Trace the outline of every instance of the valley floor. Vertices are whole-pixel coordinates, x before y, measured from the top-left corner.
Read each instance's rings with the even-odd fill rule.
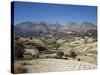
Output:
[[[16,63],[18,63],[23,64],[24,62],[24,64],[23,67],[27,69],[28,73],[32,73],[43,72],[51,72],[62,71],[66,71],[81,70],[85,70],[96,69],[97,67],[98,66],[90,63],[89,63],[81,61],[71,60],[56,59],[53,59],[48,58],[44,59],[38,59],[30,60],[16,61]]]

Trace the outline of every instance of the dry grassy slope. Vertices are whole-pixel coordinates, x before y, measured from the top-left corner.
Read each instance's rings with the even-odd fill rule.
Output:
[[[72,48],[72,46],[76,53],[77,52],[81,52],[79,53],[87,52],[87,50],[90,51],[92,50],[93,52],[93,50],[96,51],[98,50],[96,50],[97,44],[97,42],[96,42],[85,44],[83,43],[85,42],[77,40],[72,42],[67,42],[63,43],[61,47],[59,47],[65,51],[65,52],[71,48]]]
[[[71,42],[67,42],[66,39],[62,39],[62,38],[56,41],[61,44],[61,45],[59,49],[65,53],[63,54],[69,54],[71,49],[73,48],[74,50],[77,54],[77,58],[76,59],[80,58],[82,62],[83,61],[88,62],[93,64],[97,64],[97,53],[96,55],[97,51],[97,42],[90,42],[86,44],[84,43],[84,39],[80,38],[82,39],[80,41],[78,37],[76,40],[75,40]],[[51,42],[49,43],[53,42],[49,40],[54,40],[54,38],[49,38],[46,40],[47,39],[43,37],[41,38],[47,41],[47,43],[44,42],[44,41],[39,38],[34,38],[31,40],[29,40],[29,42],[33,42],[34,44],[34,42],[39,44],[43,46],[50,45],[48,43]],[[47,54],[44,54],[42,55],[43,57],[48,56],[52,57],[56,55],[54,54],[49,54],[51,55]]]
[[[75,48],[75,51],[81,53],[94,51],[98,51],[96,50],[97,44],[97,42],[92,42],[94,43],[84,44],[83,44]]]
[[[93,56],[95,55],[91,56],[93,57],[89,56],[78,56],[76,57],[81,59],[81,61],[87,62],[92,64],[97,65],[97,57],[94,58]]]
[[[20,61],[18,62],[17,60],[17,63],[21,63],[26,62],[31,64],[33,65],[24,65],[25,68],[27,68],[29,73],[33,72],[31,73],[36,72],[44,72],[59,71],[68,71],[77,70],[81,70],[96,69],[97,68],[96,65],[95,65],[85,62],[72,60],[68,60],[56,59],[35,59],[37,60],[32,60],[26,61],[28,60],[24,61]]]
[[[80,40],[77,40],[73,41],[68,43],[68,42],[63,43],[61,47],[59,48],[66,54],[70,54],[70,51],[73,47],[73,49],[77,54],[77,58],[76,59],[80,58],[82,62],[83,61],[88,62],[93,64],[97,64],[97,42],[90,42],[86,44],[85,44],[83,40],[78,41]]]

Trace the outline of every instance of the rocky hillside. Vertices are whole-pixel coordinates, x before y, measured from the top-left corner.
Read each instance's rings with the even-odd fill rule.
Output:
[[[81,32],[85,32],[89,30],[96,30],[97,29],[96,25],[92,24],[93,23],[84,22],[82,23],[69,23],[69,24],[64,26],[64,27],[61,28],[62,31],[74,31]]]
[[[30,22],[25,22],[15,25],[15,32],[17,35],[24,36],[38,36],[42,34],[47,34],[52,31],[56,31],[62,26],[60,24],[56,23],[40,22],[32,22],[34,23]]]

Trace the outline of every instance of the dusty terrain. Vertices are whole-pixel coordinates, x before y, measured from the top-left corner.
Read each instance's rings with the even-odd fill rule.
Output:
[[[63,36],[59,36],[52,34],[53,35],[49,34],[44,36],[38,37],[21,37],[15,41],[17,42],[15,43],[19,43],[23,44],[25,50],[22,56],[23,56],[23,58],[15,60],[15,63],[21,64],[22,67],[26,69],[28,73],[39,72],[48,72],[61,71],[65,71],[82,70],[87,70],[96,69],[97,67],[97,42],[96,38],[90,37],[84,35],[84,37],[83,39],[81,35],[79,36],[77,36],[70,34],[68,37],[67,34]]]
[[[15,63],[20,63],[21,64],[25,63],[29,64],[27,65],[22,66],[27,69],[28,69],[28,71],[29,73],[34,72],[50,72],[54,71],[52,72],[57,71],[66,71],[81,70],[85,70],[96,69],[97,68],[96,65],[95,65],[85,62],[72,60],[68,60],[56,59],[34,59],[36,60],[31,60],[27,61],[27,60],[22,61],[18,61]]]

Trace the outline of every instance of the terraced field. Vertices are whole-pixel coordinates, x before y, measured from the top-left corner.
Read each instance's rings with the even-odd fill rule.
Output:
[[[38,59],[30,60],[26,61],[28,60],[21,61],[17,61],[16,63],[20,63],[21,64],[25,63],[28,65],[24,65],[22,66],[28,70],[28,73],[39,72],[49,72],[54,71],[52,72],[57,71],[66,71],[81,70],[85,70],[96,69],[97,67],[98,66],[85,62],[73,60],[69,60],[55,59],[51,59],[47,58],[49,59]]]
[[[76,39],[73,38],[73,41],[70,37],[69,41],[65,38],[66,39],[58,38],[53,38],[53,36],[49,38],[44,37],[38,38],[34,38],[34,37],[30,39],[27,41],[22,42],[23,45],[24,43],[25,49],[25,53],[22,55],[24,56],[22,60],[18,59],[17,61],[16,59],[14,64],[16,63],[20,65],[21,65],[21,67],[26,69],[27,70],[26,72],[30,73],[47,72],[63,71],[67,71],[82,70],[89,70],[96,69],[97,67],[97,41],[93,41],[93,38],[92,41],[91,41],[85,40],[80,37],[76,37],[78,38]],[[17,42],[19,42],[22,40],[17,40]],[[85,41],[87,41],[86,43]],[[22,71],[21,73],[23,73]]]

